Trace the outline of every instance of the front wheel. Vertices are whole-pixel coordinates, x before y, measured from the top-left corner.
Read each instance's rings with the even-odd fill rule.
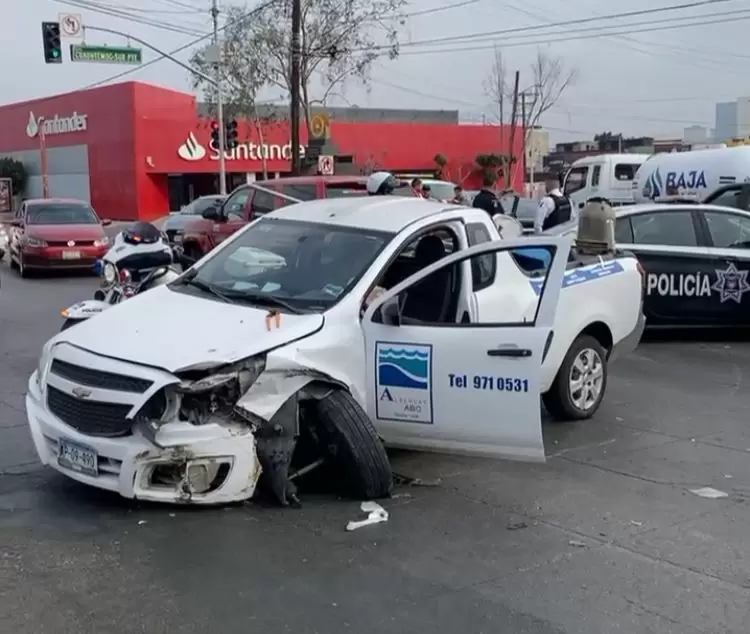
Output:
[[[314,414],[316,421],[316,435],[320,447],[327,455],[339,476],[339,483],[344,492],[359,499],[366,500],[390,496],[393,486],[393,477],[390,464],[384,446],[367,414],[348,392],[337,389],[316,403]]]
[[[590,335],[582,334],[573,342],[560,367],[550,390],[543,395],[542,400],[547,410],[555,419],[566,421],[581,420],[591,418],[599,408],[606,390],[608,374],[607,355],[606,351],[599,341]]]

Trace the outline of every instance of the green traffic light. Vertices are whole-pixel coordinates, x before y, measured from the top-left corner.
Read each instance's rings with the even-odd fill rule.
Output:
[[[60,51],[55,50],[51,52],[52,56],[52,57],[56,58],[60,56]]]

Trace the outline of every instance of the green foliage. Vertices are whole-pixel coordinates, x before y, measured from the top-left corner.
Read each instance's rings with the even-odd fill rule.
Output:
[[[13,195],[18,195],[22,194],[27,180],[27,172],[22,162],[9,157],[2,157],[0,160],[0,178],[10,178],[12,182]]]

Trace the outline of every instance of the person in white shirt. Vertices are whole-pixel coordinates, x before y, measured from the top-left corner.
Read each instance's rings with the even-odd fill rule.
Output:
[[[572,206],[570,201],[561,190],[562,180],[561,174],[556,181],[548,181],[546,184],[547,195],[542,198],[539,204],[536,215],[534,225],[534,233],[539,234],[555,226],[569,221],[573,216]]]

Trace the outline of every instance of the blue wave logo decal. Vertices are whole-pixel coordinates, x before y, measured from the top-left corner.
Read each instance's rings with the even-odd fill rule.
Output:
[[[378,352],[378,382],[381,387],[393,387],[428,390],[429,385],[429,352],[422,347],[410,346],[401,346],[399,347],[381,347]]]
[[[663,195],[664,187],[663,180],[658,166],[655,171],[647,178],[643,190],[643,196],[646,198],[655,198]]]

